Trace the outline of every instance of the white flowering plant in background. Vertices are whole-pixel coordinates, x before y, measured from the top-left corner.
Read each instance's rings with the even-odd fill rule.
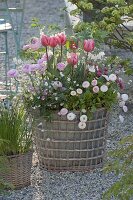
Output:
[[[42,33],[40,38],[32,38],[31,42],[23,47],[23,53],[27,63],[22,66],[19,70],[13,69],[7,72],[10,78],[14,78],[20,82],[20,92],[24,103],[28,109],[33,109],[35,110],[39,108],[41,114],[43,114],[47,119],[51,116],[53,112],[57,111],[59,116],[67,116],[67,119],[71,121],[76,119],[76,111],[80,111],[81,114],[78,126],[82,129],[86,128],[86,123],[89,118],[90,114],[100,108],[110,109],[117,102],[124,112],[127,112],[126,102],[128,99],[128,94],[121,94],[120,90],[124,88],[123,80],[119,76],[118,71],[113,71],[112,67],[112,63],[110,63],[108,58],[106,58],[104,52],[100,52],[95,46],[95,43],[93,39],[89,39],[82,41],[81,40],[76,42],[72,39],[67,37],[63,32],[53,36],[48,36]],[[119,115],[119,119],[123,122],[123,116]]]

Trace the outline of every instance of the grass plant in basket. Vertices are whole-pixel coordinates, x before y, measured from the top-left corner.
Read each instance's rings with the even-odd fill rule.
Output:
[[[14,103],[10,104],[9,101],[4,101],[0,102],[0,152],[0,156],[1,160],[4,159],[7,161],[3,165],[8,169],[5,171],[1,170],[0,174],[1,180],[13,185],[17,188],[22,187],[29,184],[30,182],[30,173],[32,153],[32,146],[31,123],[29,119],[23,106],[18,103]]]

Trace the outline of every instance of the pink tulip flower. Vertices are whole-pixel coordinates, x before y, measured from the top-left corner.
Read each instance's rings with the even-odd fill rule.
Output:
[[[41,36],[41,44],[46,47],[49,46],[49,37],[47,35],[43,34]]]
[[[55,48],[56,47],[58,43],[57,38],[56,36],[53,36],[49,37],[49,46],[52,46],[50,47]]]
[[[57,38],[57,43],[60,45],[65,45],[66,44],[66,40],[67,40],[66,36],[63,32],[58,34],[57,33],[56,40]]]
[[[90,52],[94,50],[95,44],[95,43],[93,39],[87,39],[89,40],[84,40],[84,49],[86,52]]]
[[[78,62],[78,55],[75,53],[70,53],[69,58],[68,56],[67,61],[69,64],[76,65]]]

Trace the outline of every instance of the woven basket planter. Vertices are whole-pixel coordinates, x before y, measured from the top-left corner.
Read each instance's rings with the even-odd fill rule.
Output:
[[[15,189],[17,189],[30,185],[31,168],[32,166],[32,156],[33,152],[31,151],[30,151],[27,153],[18,155],[8,156],[7,159],[7,171],[5,172],[0,173],[1,178],[7,183],[9,183],[15,187]]]
[[[58,114],[54,114],[52,121],[48,122],[41,117],[36,119],[35,138],[36,148],[38,155],[40,166],[45,168],[49,170],[55,170],[60,171],[64,170],[75,171],[86,171],[97,168],[102,166],[105,152],[106,138],[107,128],[106,124],[107,120],[107,112],[104,108],[96,111],[93,115],[92,120],[88,121],[86,128],[82,130],[78,128],[79,118],[79,113],[76,113],[77,118],[73,121],[68,121],[65,116],[60,117]]]

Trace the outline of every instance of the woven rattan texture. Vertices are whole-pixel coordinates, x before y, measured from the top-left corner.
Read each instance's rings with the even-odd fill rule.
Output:
[[[78,128],[79,118],[79,114],[77,111],[77,118],[73,121],[68,121],[65,116],[61,117],[55,113],[51,122],[48,122],[41,117],[36,120],[35,137],[36,148],[38,155],[40,166],[45,168],[49,170],[61,171],[65,170],[74,171],[86,171],[94,169],[103,166],[103,160],[105,152],[106,141],[107,129],[107,117],[108,115],[106,109],[98,109],[93,115],[92,120],[88,121],[86,128],[82,130]]]
[[[30,185],[31,168],[32,166],[32,151],[29,152],[25,154],[16,155],[12,156],[8,156],[8,160],[7,161],[8,167],[7,171],[0,174],[1,178],[7,183],[9,183],[11,184],[17,189]]]

